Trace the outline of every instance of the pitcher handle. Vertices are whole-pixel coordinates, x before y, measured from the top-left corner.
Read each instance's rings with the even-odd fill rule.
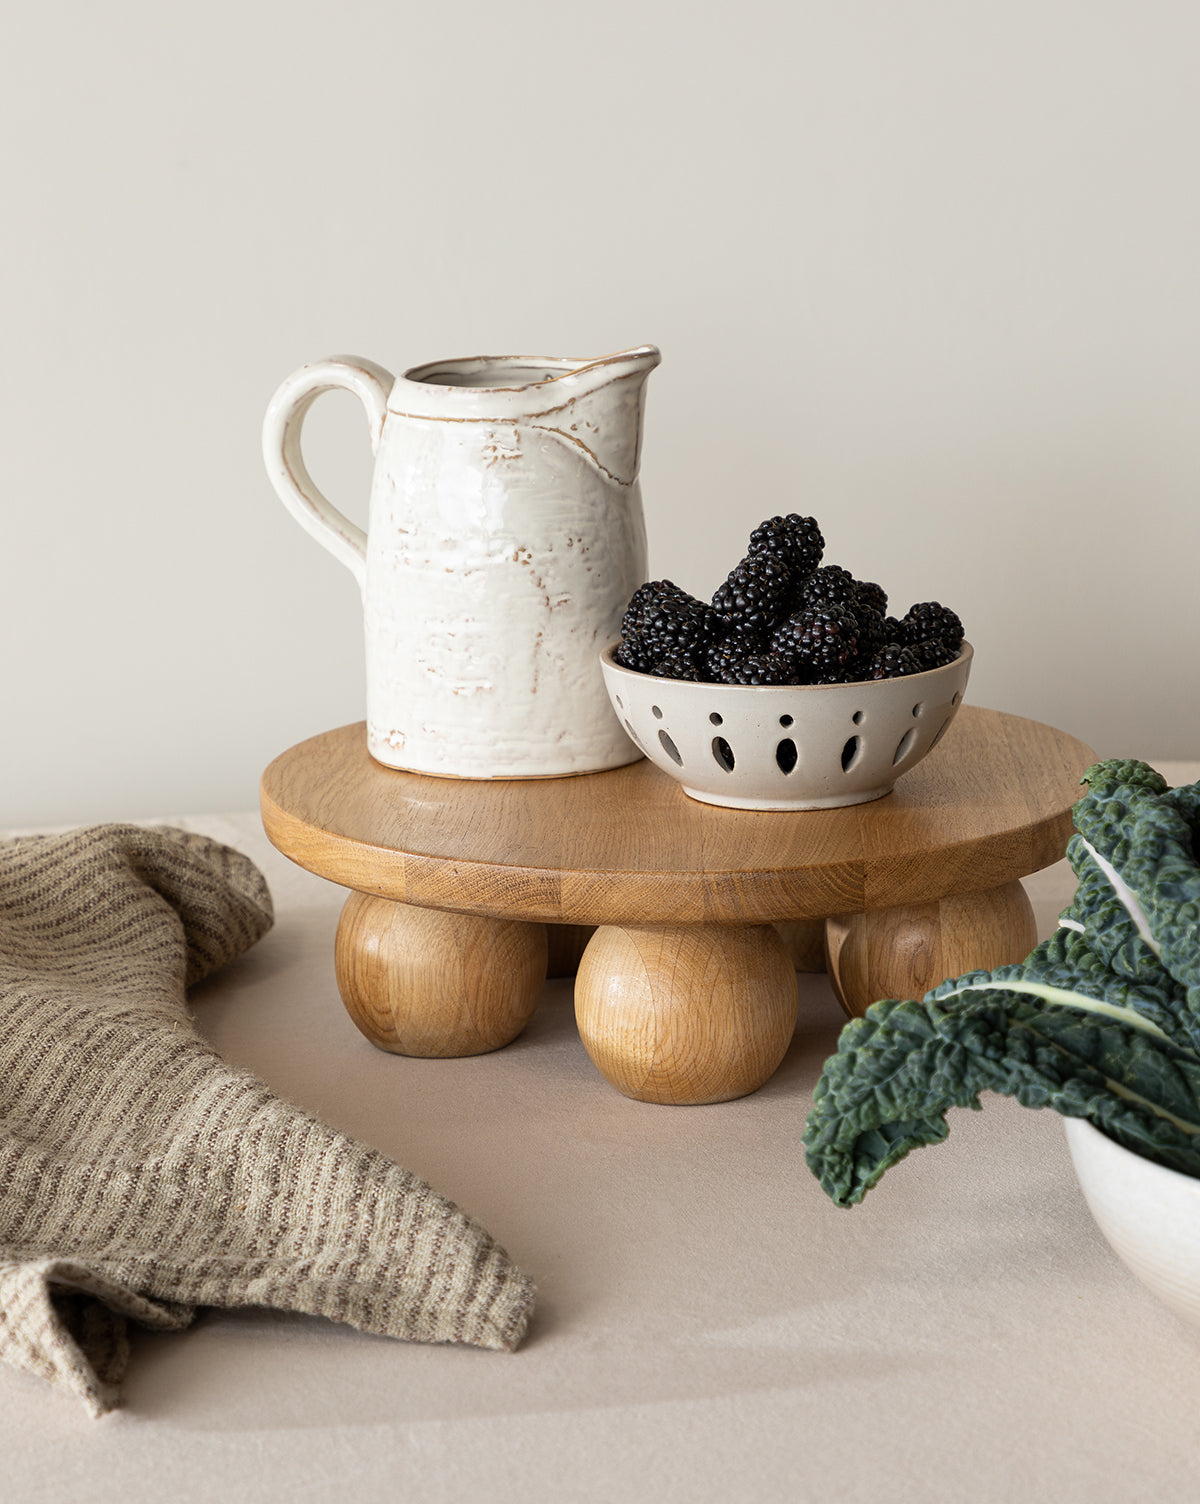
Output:
[[[268,475],[280,499],[305,530],[352,572],[362,591],[366,579],[366,533],[334,507],[315,485],[302,459],[301,435],[304,416],[316,397],[329,390],[346,389],[359,398],[367,413],[373,454],[377,453],[387,409],[387,400],[395,379],[386,369],[362,357],[342,356],[313,362],[300,368],[282,382],[269,403],[263,427],[263,454]]]

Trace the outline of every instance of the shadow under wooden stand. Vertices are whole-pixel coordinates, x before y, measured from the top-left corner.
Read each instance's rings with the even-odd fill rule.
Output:
[[[380,1048],[417,1056],[459,1056],[497,1049],[517,1036],[533,1014],[546,975],[576,975],[576,1014],[582,1040],[601,1074],[628,1097],[663,1103],[709,1103],[746,1095],[770,1079],[788,1048],[798,1009],[795,970],[828,969],[842,1007],[856,1016],[877,998],[919,996],[945,977],[1021,959],[1036,943],[1032,912],[1019,879],[1062,858],[1082,772],[1096,757],[1083,743],[1042,724],[966,705],[939,746],[879,802],[840,809],[789,813],[740,811],[699,804],[648,762],[580,777],[488,782],[448,780],[386,769],[369,758],[362,724],[324,733],[282,754],[264,772],[260,794],[264,825],[275,846],[297,863],[351,890],[339,927],[335,963],[343,1002],[358,1028]]]

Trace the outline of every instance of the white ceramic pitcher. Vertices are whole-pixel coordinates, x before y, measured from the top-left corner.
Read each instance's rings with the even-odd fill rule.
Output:
[[[662,358],[654,346],[646,346],[597,359],[483,357],[436,362],[411,369],[398,379],[369,360],[345,356],[307,364],[284,381],[269,404],[263,432],[264,458],[273,486],[296,520],[353,573],[363,593],[366,657],[368,750],[379,762],[399,769],[475,779],[553,776],[611,769],[641,756],[617,720],[604,689],[598,654],[617,635],[624,605],[646,575],[646,540],[638,477],[645,379]],[[303,417],[316,396],[335,387],[353,391],[367,411],[375,458],[367,532],[346,519],[316,488],[300,455]]]

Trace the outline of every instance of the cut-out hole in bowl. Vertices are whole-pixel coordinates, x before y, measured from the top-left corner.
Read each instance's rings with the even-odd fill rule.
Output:
[[[857,762],[861,749],[861,738],[856,735],[849,738],[842,749],[841,760],[842,771],[848,773]]]
[[[709,716],[710,723],[715,726],[719,726],[723,724],[723,718],[718,712],[712,712]]]
[[[661,720],[663,717],[663,711],[658,705],[652,705],[651,708],[652,713],[656,719]]]
[[[789,738],[781,741],[776,748],[776,763],[784,774],[791,773],[796,765],[798,756],[795,742]]]
[[[924,710],[924,702],[919,702],[912,707],[912,715],[914,718],[918,718]]]
[[[951,721],[952,717],[947,717],[936,733],[930,745],[931,750],[936,745],[943,735]]]
[[[624,726],[630,737],[638,748],[644,752],[645,750],[637,734],[627,718],[624,722]]]
[[[961,697],[961,693],[959,691],[955,691],[951,703],[953,706],[957,706]]]
[[[723,767],[726,773],[734,773],[734,751],[724,737],[713,737],[713,760],[717,767]]]
[[[863,722],[864,716],[864,712],[861,710],[856,710],[852,716],[852,720],[855,725],[859,725]]]
[[[917,727],[907,729],[897,746],[893,759],[893,766],[898,765],[907,755],[912,747],[917,735]]]
[[[683,759],[676,746],[666,731],[660,729],[658,733],[659,740],[667,754],[678,766],[683,766]]]
[[[785,728],[790,727],[793,723],[793,718],[790,714],[786,714],[779,717],[779,722],[780,726]]]

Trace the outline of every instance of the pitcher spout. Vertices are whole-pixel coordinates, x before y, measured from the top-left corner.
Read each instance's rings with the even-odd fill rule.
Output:
[[[654,345],[645,345],[580,363],[578,367],[558,378],[558,385],[577,384],[581,390],[600,390],[612,382],[634,378],[644,380],[661,362],[661,351]]]
[[[637,479],[640,461],[646,379],[662,358],[656,346],[646,345],[582,363],[543,385],[551,404],[529,416],[530,425],[576,446],[588,460],[614,482],[631,487]]]

